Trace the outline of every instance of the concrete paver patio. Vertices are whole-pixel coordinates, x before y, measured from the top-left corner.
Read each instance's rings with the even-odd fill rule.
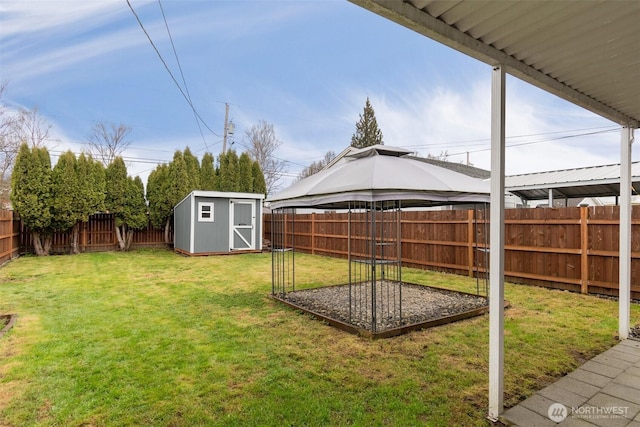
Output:
[[[533,427],[560,426],[582,426],[586,427],[601,426],[619,426],[640,427],[640,341],[632,340],[624,340],[614,347],[595,357],[553,384],[541,390],[516,406],[505,411],[500,421],[511,426]]]

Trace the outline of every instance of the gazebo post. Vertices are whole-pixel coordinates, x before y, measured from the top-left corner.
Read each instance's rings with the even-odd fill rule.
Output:
[[[497,421],[503,409],[504,357],[504,233],[504,215],[505,148],[505,71],[503,65],[498,65],[493,67],[492,78],[491,101],[491,154],[490,239],[491,250],[490,263],[490,279],[489,302],[490,306],[489,357],[489,409],[488,418],[493,421]]]

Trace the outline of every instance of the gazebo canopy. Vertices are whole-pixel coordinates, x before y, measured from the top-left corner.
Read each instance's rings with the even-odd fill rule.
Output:
[[[331,167],[296,183],[268,199],[273,209],[292,207],[314,207],[326,209],[334,209],[349,208],[349,202],[400,201],[403,207],[430,206],[489,202],[490,190],[489,182],[478,179],[409,157],[412,151],[383,145],[375,145],[352,152]]]

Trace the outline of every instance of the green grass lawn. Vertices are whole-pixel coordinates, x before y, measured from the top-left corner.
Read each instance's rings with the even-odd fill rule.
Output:
[[[106,253],[40,258],[23,256],[0,269],[0,312],[20,315],[14,328],[0,340],[0,426],[56,425],[73,426],[149,425],[160,426],[224,425],[234,426],[415,425],[485,425],[488,387],[488,315],[390,339],[375,341],[344,333],[270,299],[271,259],[269,254],[187,258],[168,251],[150,250],[128,253]],[[513,306],[505,314],[505,403],[511,406],[616,343],[618,302],[565,292],[518,285],[506,285],[506,297]],[[319,285],[346,282],[346,261],[296,254],[296,279],[299,284]],[[403,268],[404,280],[475,292],[475,279]],[[640,307],[632,305],[632,321],[640,321]]]

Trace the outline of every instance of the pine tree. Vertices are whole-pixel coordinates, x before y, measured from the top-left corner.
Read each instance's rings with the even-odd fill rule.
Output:
[[[238,157],[234,149],[220,155],[219,184],[219,191],[232,192],[238,191],[239,180],[238,165]]]
[[[129,208],[127,211],[126,220],[128,227],[134,230],[139,230],[145,228],[148,224],[147,205],[145,197],[144,185],[139,175],[134,178],[128,177],[129,191]],[[131,242],[129,242],[127,248],[130,247]]]
[[[51,225],[54,230],[65,232],[73,227],[78,220],[78,207],[81,202],[80,195],[80,184],[78,180],[77,167],[77,161],[74,154],[69,150],[60,156],[51,173],[51,206],[52,218]]]
[[[71,239],[71,249],[72,253],[79,253],[79,234],[80,224],[88,221],[91,215],[104,210],[104,202],[106,185],[105,180],[105,171],[102,163],[93,159],[91,155],[86,155],[82,152],[76,161],[76,168],[77,180],[79,185],[78,198],[75,204],[75,208],[76,222],[73,227]]]
[[[356,131],[352,137],[351,146],[358,148],[362,148],[378,144],[384,144],[381,130],[378,127],[374,111],[370,103],[369,98],[367,98],[363,113],[359,116],[359,120],[356,124]]]
[[[31,231],[34,250],[38,256],[48,255],[50,251],[52,231],[51,226],[52,215],[51,208],[51,165],[48,151],[44,148],[34,148],[30,150],[25,142],[20,147],[15,163],[12,175],[12,184],[11,201],[14,209],[21,218],[23,222]]]
[[[214,164],[214,158],[212,154],[207,152],[203,156],[201,163],[200,174],[200,189],[207,191],[213,191],[217,190],[217,182],[216,184],[217,179],[216,172]]]
[[[252,191],[253,185],[252,162],[247,152],[243,152],[240,157],[238,163],[238,191],[248,193]]]
[[[258,161],[257,160],[253,162],[252,169],[253,183],[253,187],[251,192],[261,194],[267,195],[267,188],[264,176],[262,172]]]
[[[170,244],[169,232],[173,208],[169,199],[169,174],[170,166],[166,164],[160,164],[149,175],[147,183],[147,198],[149,206],[149,214],[152,225],[157,228],[164,228],[164,233],[165,243]]]
[[[187,167],[182,153],[178,150],[177,150],[169,167],[168,201],[172,208],[176,205],[194,189],[190,188]]]
[[[189,147],[186,147],[183,153],[183,157],[187,173],[187,186],[190,192],[194,190],[200,190],[200,174],[201,176],[200,168],[200,164],[196,156],[192,154],[192,153]]]
[[[127,251],[130,247],[133,238],[134,230],[142,228],[146,225],[146,204],[144,200],[144,188],[141,180],[138,176],[136,180],[127,176],[127,171],[126,166],[122,158],[118,156],[114,160],[107,168],[106,173],[107,191],[106,189],[105,202],[106,207],[114,216],[116,234],[120,250]]]

